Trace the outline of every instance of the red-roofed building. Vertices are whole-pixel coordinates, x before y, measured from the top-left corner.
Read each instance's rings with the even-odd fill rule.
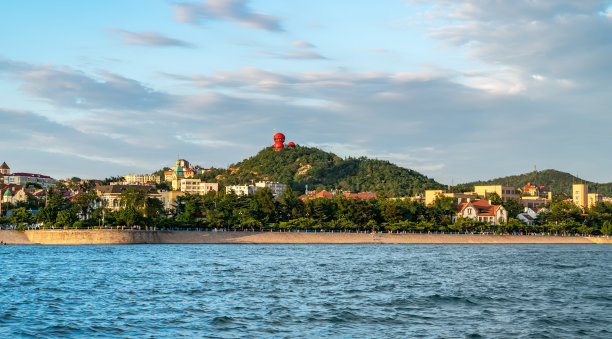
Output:
[[[491,205],[488,200],[477,200],[473,201],[470,199],[459,201],[457,208],[457,212],[455,216],[453,216],[453,223],[460,217],[467,218],[496,225],[507,222],[508,218],[508,214],[505,208],[501,205]]]
[[[534,185],[529,182],[525,185],[525,186],[519,189],[523,194],[528,194],[534,196],[544,195],[548,193],[548,189],[544,186],[540,186]]]
[[[13,184],[20,185],[25,187],[27,183],[36,183],[40,185],[44,188],[48,188],[55,185],[56,180],[48,176],[43,175],[39,174],[23,173],[14,173],[12,174],[4,175],[4,184]]]

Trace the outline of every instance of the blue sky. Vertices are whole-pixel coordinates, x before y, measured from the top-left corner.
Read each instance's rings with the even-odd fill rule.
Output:
[[[555,168],[598,182],[612,182],[612,159],[609,154],[612,96],[612,1],[520,0],[516,1],[452,0],[325,1],[219,0],[193,1],[136,0],[109,1],[4,1],[0,7],[0,80],[1,158],[15,171],[42,173],[59,178],[69,177],[100,178],[131,173],[148,173],[173,163],[178,155],[202,166],[227,167],[272,144],[273,129],[284,132],[289,142],[322,148],[342,156],[365,156],[386,160],[416,170],[447,184],[512,175],[538,169]]]

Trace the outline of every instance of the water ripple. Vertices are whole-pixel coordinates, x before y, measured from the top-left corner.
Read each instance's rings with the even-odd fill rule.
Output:
[[[404,245],[398,246],[354,245],[139,245],[135,246],[2,246],[0,250],[3,259],[3,273],[0,277],[0,337],[213,337],[217,338],[252,337],[437,337],[608,338],[612,336],[612,286],[608,277],[612,267],[612,247],[589,245]]]

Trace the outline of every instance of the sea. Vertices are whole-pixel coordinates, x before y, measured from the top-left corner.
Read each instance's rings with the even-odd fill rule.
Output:
[[[0,338],[84,338],[101,337],[138,338],[320,338],[612,338],[612,246],[598,245],[239,245],[164,245],[0,246]]]

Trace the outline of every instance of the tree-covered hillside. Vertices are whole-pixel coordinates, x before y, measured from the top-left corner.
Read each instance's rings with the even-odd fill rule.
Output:
[[[348,190],[355,192],[368,191],[372,192],[383,191],[392,196],[407,196],[422,192],[426,189],[437,189],[443,187],[439,183],[415,171],[397,166],[387,161],[368,159],[364,157],[343,159],[332,153],[326,152],[316,148],[298,146],[294,149],[286,149],[277,153],[270,147],[264,149],[256,155],[231,166],[226,170],[219,170],[201,175],[202,180],[218,182],[222,185],[242,184],[262,180],[269,180],[290,184],[294,191],[303,192],[306,184],[311,189],[319,188]]]
[[[536,185],[545,186],[555,194],[563,193],[571,196],[572,183],[588,183],[590,193],[600,193],[606,196],[612,196],[612,183],[606,183],[604,184],[585,181],[570,174],[565,172],[550,169],[542,171],[535,171],[519,175],[493,179],[486,181],[480,181],[463,184],[461,186],[471,189],[475,185],[501,184],[515,187],[517,188],[522,187],[529,182]]]

